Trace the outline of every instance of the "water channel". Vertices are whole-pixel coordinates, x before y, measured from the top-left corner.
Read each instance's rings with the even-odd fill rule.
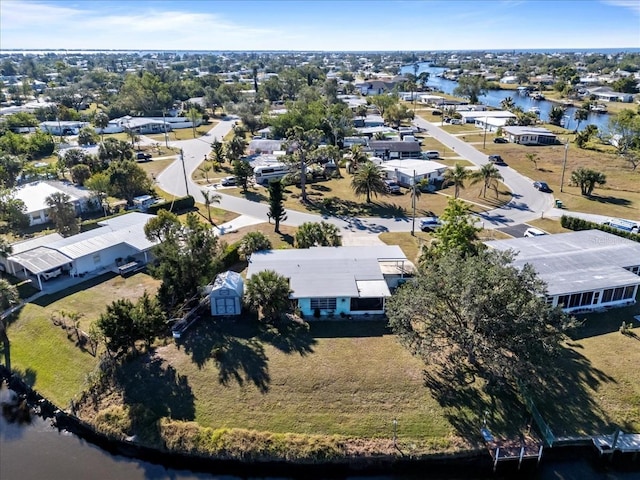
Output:
[[[549,113],[553,107],[558,105],[546,100],[534,100],[527,95],[520,95],[516,90],[489,90],[487,94],[479,97],[480,102],[492,107],[499,108],[502,101],[507,97],[511,97],[515,105],[519,107],[526,112],[533,107],[537,107],[540,111],[539,116],[543,121],[548,121],[549,117]],[[430,74],[427,86],[431,87],[436,90],[452,95],[454,90],[458,84],[456,81],[448,80],[437,75],[447,70],[446,68],[438,67],[433,67],[426,63],[419,63],[418,75],[423,72],[427,72]],[[579,126],[578,130],[583,130],[589,123],[597,126],[599,131],[604,132],[608,131],[609,115],[589,112],[587,120],[582,121]],[[565,116],[564,121],[567,128],[571,130],[575,130],[579,123],[573,118],[578,107],[567,107],[565,111]],[[413,65],[407,65],[400,68],[400,73],[414,73],[414,69]]]

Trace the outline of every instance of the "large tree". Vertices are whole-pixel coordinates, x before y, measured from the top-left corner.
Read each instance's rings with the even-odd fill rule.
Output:
[[[292,162],[298,167],[300,176],[301,202],[307,202],[306,183],[307,168],[310,160],[313,156],[313,152],[317,149],[323,134],[319,129],[304,130],[303,128],[296,126],[288,132],[288,136],[284,146],[287,150],[292,152]]]
[[[269,210],[267,214],[269,221],[273,220],[275,225],[275,232],[280,234],[279,227],[281,222],[287,219],[286,211],[284,207],[284,202],[285,198],[284,193],[284,187],[280,180],[271,180],[268,187],[269,195]]]
[[[619,154],[624,154],[629,150],[640,150],[640,113],[634,111],[630,109],[624,109],[609,120],[609,130],[615,140],[616,149]]]
[[[383,173],[380,167],[372,162],[368,161],[359,165],[358,169],[352,178],[351,187],[357,196],[366,196],[366,202],[371,204],[371,195],[372,193],[375,197],[386,194],[386,185],[383,178]]]
[[[441,217],[442,225],[434,231],[434,241],[430,244],[426,244],[423,248],[420,261],[425,265],[435,257],[451,254],[459,254],[465,256],[476,255],[483,245],[479,243],[477,234],[480,230],[475,224],[474,220],[467,205],[458,199],[449,198],[447,205]]]
[[[76,214],[75,206],[71,202],[71,197],[65,193],[61,192],[55,192],[46,198],[45,202],[49,209],[48,213],[51,220],[55,223],[56,229],[62,236],[67,237],[79,233],[80,229]]]
[[[511,265],[513,258],[511,252],[483,251],[478,256],[465,256],[454,253],[437,257],[424,269],[420,269],[414,280],[401,286],[387,303],[386,308],[390,326],[403,344],[413,353],[440,371],[450,373],[451,377],[468,381],[476,376],[486,379],[490,385],[507,384],[514,386],[517,381],[530,385],[538,383],[546,368],[561,349],[562,331],[568,324],[568,320],[559,309],[550,307],[546,302],[546,286],[536,275],[532,267],[528,265],[519,270]]]
[[[483,77],[476,75],[467,75],[459,77],[458,84],[453,93],[463,97],[468,98],[471,104],[477,104],[480,96],[485,94],[488,88],[488,82]]]
[[[289,298],[292,292],[289,286],[289,282],[287,278],[271,270],[264,270],[254,275],[246,281],[245,301],[249,307],[253,309],[259,313],[265,321],[273,321],[278,319],[290,307],[291,303]]]
[[[342,245],[340,232],[337,226],[323,221],[319,222],[306,222],[299,226],[295,236],[295,243],[297,248],[309,248],[315,246],[338,246]]]
[[[153,191],[153,186],[151,181],[144,170],[135,162],[131,160],[126,160],[122,161],[115,161],[111,163],[105,173],[108,175],[110,184],[109,193],[112,196],[125,199],[131,205],[133,200],[137,196],[148,194]]]
[[[247,193],[249,181],[253,175],[253,167],[247,161],[240,159],[233,161],[233,172],[236,179],[236,183],[241,187],[243,193]]]
[[[254,252],[265,250],[269,250],[273,247],[268,237],[261,232],[257,231],[247,233],[241,240],[238,250],[238,252],[241,258],[247,261]]]

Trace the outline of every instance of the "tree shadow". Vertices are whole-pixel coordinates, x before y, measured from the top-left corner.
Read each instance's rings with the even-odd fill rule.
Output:
[[[314,352],[313,346],[318,342],[311,336],[308,324],[287,319],[283,319],[273,324],[265,324],[261,326],[259,339],[271,345],[284,353],[288,354],[297,353],[301,356],[305,356]]]
[[[609,196],[602,196],[595,194],[586,197],[588,200],[596,202],[605,204],[609,204],[628,207],[632,204],[632,201],[624,198]]]
[[[165,363],[159,358],[148,355],[144,355],[117,368],[114,375],[115,386],[122,394],[125,404],[129,406],[129,414],[132,424],[133,433],[146,442],[156,445],[160,443],[160,434],[158,420],[163,417],[186,421],[195,420],[195,398],[186,376],[179,375],[174,367]]]
[[[443,408],[447,419],[460,435],[472,441],[478,440],[478,432],[485,419],[490,430],[499,436],[512,437],[520,434],[528,425],[535,426],[523,400],[522,391],[513,385],[491,385],[487,382],[475,378],[473,372],[460,365],[440,367],[432,366],[424,372],[424,384]],[[530,389],[531,398],[556,437],[591,434],[613,430],[608,416],[597,403],[594,395],[603,384],[615,382],[614,378],[593,367],[588,359],[573,349],[565,348],[560,357],[555,357],[535,371],[530,372],[530,378],[543,378],[535,389]]]
[[[270,378],[268,370],[268,359],[259,340],[260,328],[257,322],[222,319],[217,320],[209,319],[203,319],[198,325],[191,329],[187,335],[177,344],[179,348],[182,346],[199,368],[203,368],[208,361],[212,360],[218,369],[218,379],[219,383],[226,386],[233,380],[240,385],[247,383],[253,383],[261,392],[266,393],[269,387]]]
[[[259,203],[267,201],[267,196],[260,192],[255,191],[247,190],[247,192],[243,193],[244,198],[247,200],[254,202]]]
[[[314,190],[321,192],[330,192],[333,190],[325,185],[315,183],[310,185],[311,189]]]

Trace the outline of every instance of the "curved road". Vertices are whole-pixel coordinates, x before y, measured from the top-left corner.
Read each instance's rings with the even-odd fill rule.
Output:
[[[513,199],[509,204],[485,213],[479,216],[485,228],[492,228],[521,223],[545,216],[559,216],[565,212],[554,209],[552,195],[540,192],[533,187],[532,180],[520,174],[508,166],[499,167],[505,182],[513,192]],[[205,203],[201,191],[204,187],[197,184],[191,179],[192,174],[211,151],[211,143],[216,138],[222,140],[233,128],[236,118],[230,116],[222,120],[205,135],[196,139],[171,142],[172,146],[183,149],[184,155],[184,164],[178,155],[176,160],[157,177],[157,182],[162,189],[177,196],[182,196],[189,193],[200,203]],[[285,225],[297,226],[305,222],[323,220],[334,224],[343,230],[365,233],[371,233],[412,231],[412,219],[404,217],[392,218],[360,218],[325,216],[288,210]],[[234,228],[268,221],[267,215],[268,205],[225,194],[221,191],[216,191],[221,197],[219,207],[243,215],[234,221]],[[487,155],[435,125],[417,117],[414,123],[427,131],[430,135],[465,159],[479,166],[489,163]]]

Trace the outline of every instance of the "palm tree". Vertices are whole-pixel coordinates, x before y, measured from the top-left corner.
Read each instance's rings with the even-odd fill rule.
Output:
[[[371,204],[371,192],[376,198],[378,194],[384,195],[386,192],[386,185],[382,177],[383,173],[379,166],[371,162],[365,162],[354,175],[352,179],[351,186],[355,194],[358,196],[366,195],[366,202]]]
[[[309,248],[315,246],[341,246],[341,238],[340,231],[336,225],[322,221],[323,222],[304,222],[298,229],[295,236],[295,243],[297,248]]]
[[[549,115],[549,123],[553,125],[560,126],[562,122],[563,116],[564,118],[565,109],[559,106],[555,106],[551,108]]]
[[[272,247],[271,241],[261,231],[248,232],[241,240],[238,251],[241,258],[247,261],[253,252],[265,250],[270,250]]]
[[[290,305],[290,296],[292,292],[287,278],[271,270],[265,270],[257,273],[249,278],[246,282],[245,302],[251,308],[257,311],[267,321],[277,319],[281,313],[284,313]]]
[[[98,111],[95,115],[94,119],[94,123],[97,128],[101,129],[101,141],[103,144],[104,140],[104,130],[108,125],[109,121],[109,117],[106,113],[102,111]]]
[[[0,312],[4,312],[6,310],[10,307],[18,303],[20,298],[16,287],[9,282],[5,279],[0,279]]]
[[[55,224],[58,232],[65,237],[79,233],[80,229],[79,225],[76,219],[76,211],[74,206],[71,202],[71,197],[65,193],[61,192],[56,192],[46,197],[45,202],[49,209],[49,215],[51,219]]]
[[[574,118],[577,122],[576,129],[576,131],[579,130],[580,123],[588,118],[589,111],[584,108],[580,108],[576,110],[574,114]]]
[[[540,159],[537,153],[528,153],[524,156],[526,156],[526,158],[534,164],[534,167],[537,171],[538,169],[537,161],[541,160]]]
[[[458,198],[459,194],[459,190],[464,187],[464,183],[467,178],[469,178],[470,172],[465,167],[458,163],[456,163],[453,169],[449,169],[445,171],[444,176],[445,184],[450,184],[454,186],[454,198]]]
[[[496,166],[490,163],[489,163],[482,166],[480,170],[474,172],[470,175],[471,185],[483,181],[483,190],[482,194],[485,198],[487,188],[492,186],[497,187],[497,181],[503,180],[503,178]]]
[[[500,104],[502,109],[505,110],[510,111],[514,108],[515,104],[513,98],[509,96],[503,99]]]
[[[212,170],[213,166],[206,161],[206,157],[205,156],[205,160],[203,163],[198,169],[200,171],[205,175],[206,181],[208,185],[209,181],[208,173]]]
[[[211,191],[204,189],[206,190],[200,190],[204,198],[205,202],[204,202],[207,209],[208,216],[208,220],[210,224],[216,226],[212,219],[211,214],[211,205],[215,203],[215,204],[219,204],[221,200],[221,195],[212,193]]]
[[[351,158],[351,172],[357,171],[360,163],[367,162],[368,158],[367,154],[363,151],[363,146],[359,144],[354,144],[351,148],[350,154]]]
[[[600,172],[581,167],[577,171],[572,172],[571,179],[574,184],[580,186],[582,195],[590,197],[596,185],[604,185],[606,182],[606,175]]]

